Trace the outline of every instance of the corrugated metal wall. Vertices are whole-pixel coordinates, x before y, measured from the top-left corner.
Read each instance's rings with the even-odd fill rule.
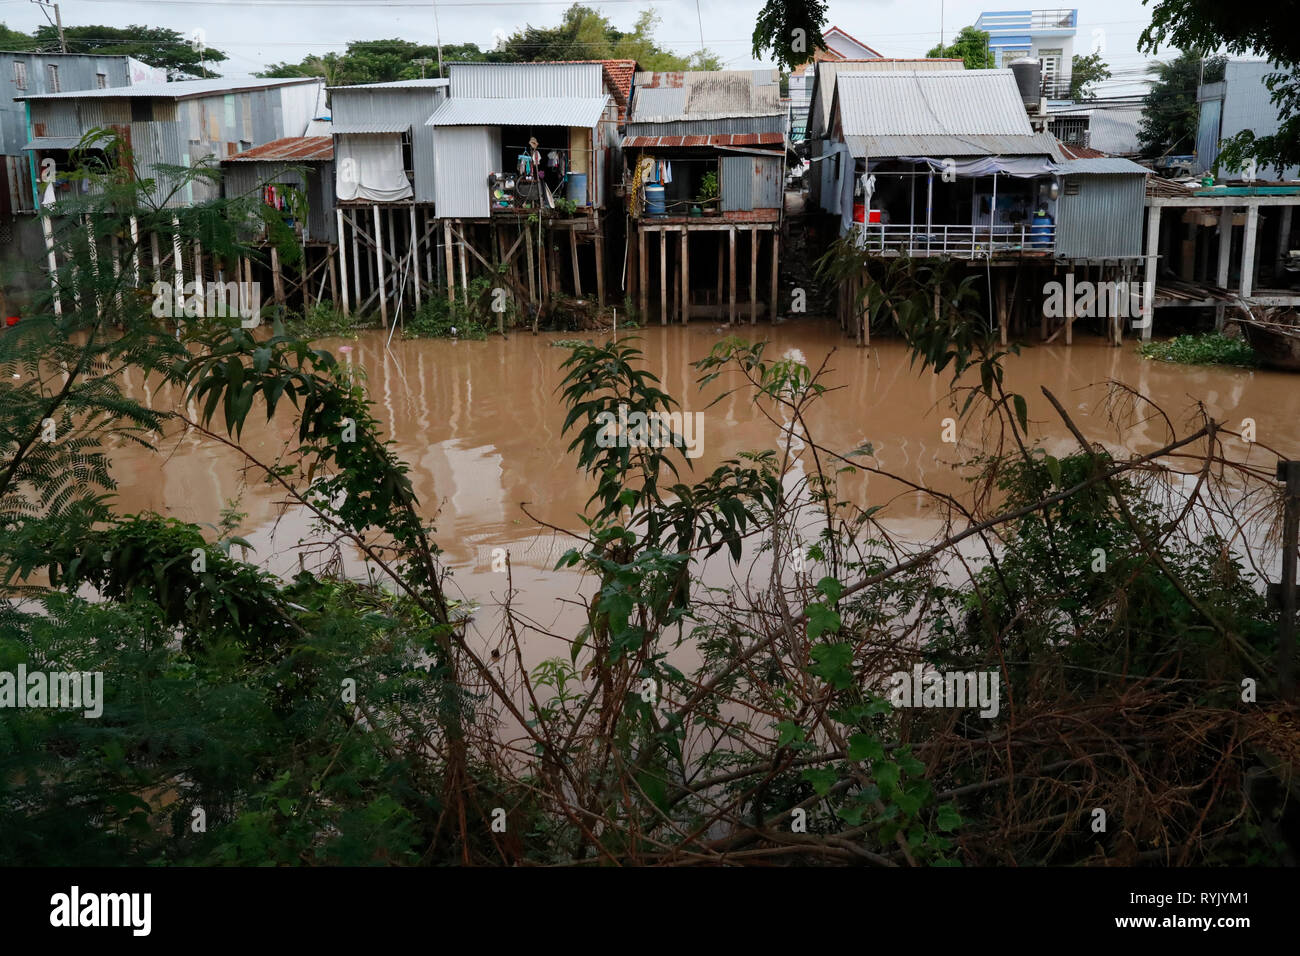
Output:
[[[434,144],[436,168],[435,189],[436,214],[441,218],[485,218],[491,215],[487,178],[501,163],[500,129],[495,127],[441,127]]]
[[[336,238],[336,225],[334,213],[332,163],[309,163],[297,168],[307,170],[306,185],[308,213],[305,240],[334,242]],[[282,183],[303,188],[305,178],[288,162],[235,162],[223,164],[223,194],[228,197],[237,197],[254,191],[268,183]]]
[[[417,202],[434,202],[436,197],[435,128],[426,126],[425,122],[445,99],[447,87],[434,87],[355,89],[336,89],[331,92],[331,117],[337,124],[386,123],[411,124],[412,159],[415,169],[414,197]]]
[[[721,208],[723,212],[780,208],[783,192],[781,157],[763,157],[745,154],[738,156],[723,156],[720,160],[721,174],[720,178]]]
[[[449,65],[450,87],[456,97],[598,97],[605,94],[602,66],[596,63],[461,64],[453,63]]]
[[[1102,258],[1137,257],[1142,254],[1145,179],[1144,175],[1100,175],[1077,174],[1061,177],[1070,189],[1076,183],[1079,188],[1078,194],[1070,195],[1064,187],[1057,200],[1056,251],[1058,256],[1070,258]]]
[[[28,142],[24,104],[14,101],[14,97],[55,92],[50,86],[47,65],[57,65],[60,92],[98,88],[98,74],[104,74],[106,86],[112,88],[130,85],[128,57],[0,52],[0,155],[22,156],[22,147]],[[26,64],[26,87],[20,90],[15,83],[15,61]]]

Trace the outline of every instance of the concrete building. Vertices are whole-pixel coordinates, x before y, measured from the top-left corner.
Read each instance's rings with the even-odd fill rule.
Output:
[[[1074,40],[1077,29],[1077,9],[1045,9],[1016,11],[989,11],[980,14],[975,23],[976,29],[989,33],[989,48],[996,68],[1007,67],[1014,59],[1027,58],[1037,59],[1040,64],[1043,95],[1050,99],[1065,99],[1070,86]]]
[[[1198,94],[1200,114],[1196,147],[1196,172],[1213,171],[1218,158],[1221,141],[1230,139],[1243,130],[1250,130],[1258,137],[1275,134],[1280,126],[1278,108],[1271,101],[1271,94],[1265,83],[1266,77],[1279,71],[1267,62],[1260,60],[1232,59],[1225,64],[1225,80],[1201,85]],[[1300,180],[1300,167],[1292,166],[1284,169],[1257,169],[1254,174],[1258,179]],[[1243,179],[1242,170],[1220,170],[1220,180]]]

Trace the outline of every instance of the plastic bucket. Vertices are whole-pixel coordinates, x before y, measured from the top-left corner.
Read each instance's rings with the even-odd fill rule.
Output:
[[[582,173],[570,173],[567,178],[566,191],[566,197],[580,206],[587,206],[587,175]]]
[[[853,207],[853,219],[855,222],[864,223],[866,222],[866,206],[862,203],[855,203]]]
[[[666,215],[665,196],[665,191],[663,186],[659,184],[648,184],[645,189],[646,207],[646,215],[651,216],[657,216],[661,217]]]

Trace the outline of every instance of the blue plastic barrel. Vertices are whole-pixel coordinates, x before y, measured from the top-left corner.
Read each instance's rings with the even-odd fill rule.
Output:
[[[580,206],[587,206],[587,175],[580,173],[570,173],[567,178],[566,191],[566,197]]]
[[[1035,215],[1032,220],[1031,237],[1033,246],[1039,248],[1048,248],[1052,245],[1053,235],[1052,221],[1048,216]]]
[[[661,217],[666,215],[665,190],[662,184],[648,184],[645,189],[646,205],[646,215],[651,216]]]

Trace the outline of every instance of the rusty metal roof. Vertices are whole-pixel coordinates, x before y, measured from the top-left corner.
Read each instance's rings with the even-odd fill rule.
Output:
[[[312,137],[284,137],[236,154],[226,158],[225,162],[240,161],[267,161],[320,162],[333,160],[333,141],[331,136],[314,136]]]
[[[758,70],[646,72],[636,74],[629,122],[638,123],[717,119],[734,117],[784,114],[779,95],[779,76],[775,70]]]

